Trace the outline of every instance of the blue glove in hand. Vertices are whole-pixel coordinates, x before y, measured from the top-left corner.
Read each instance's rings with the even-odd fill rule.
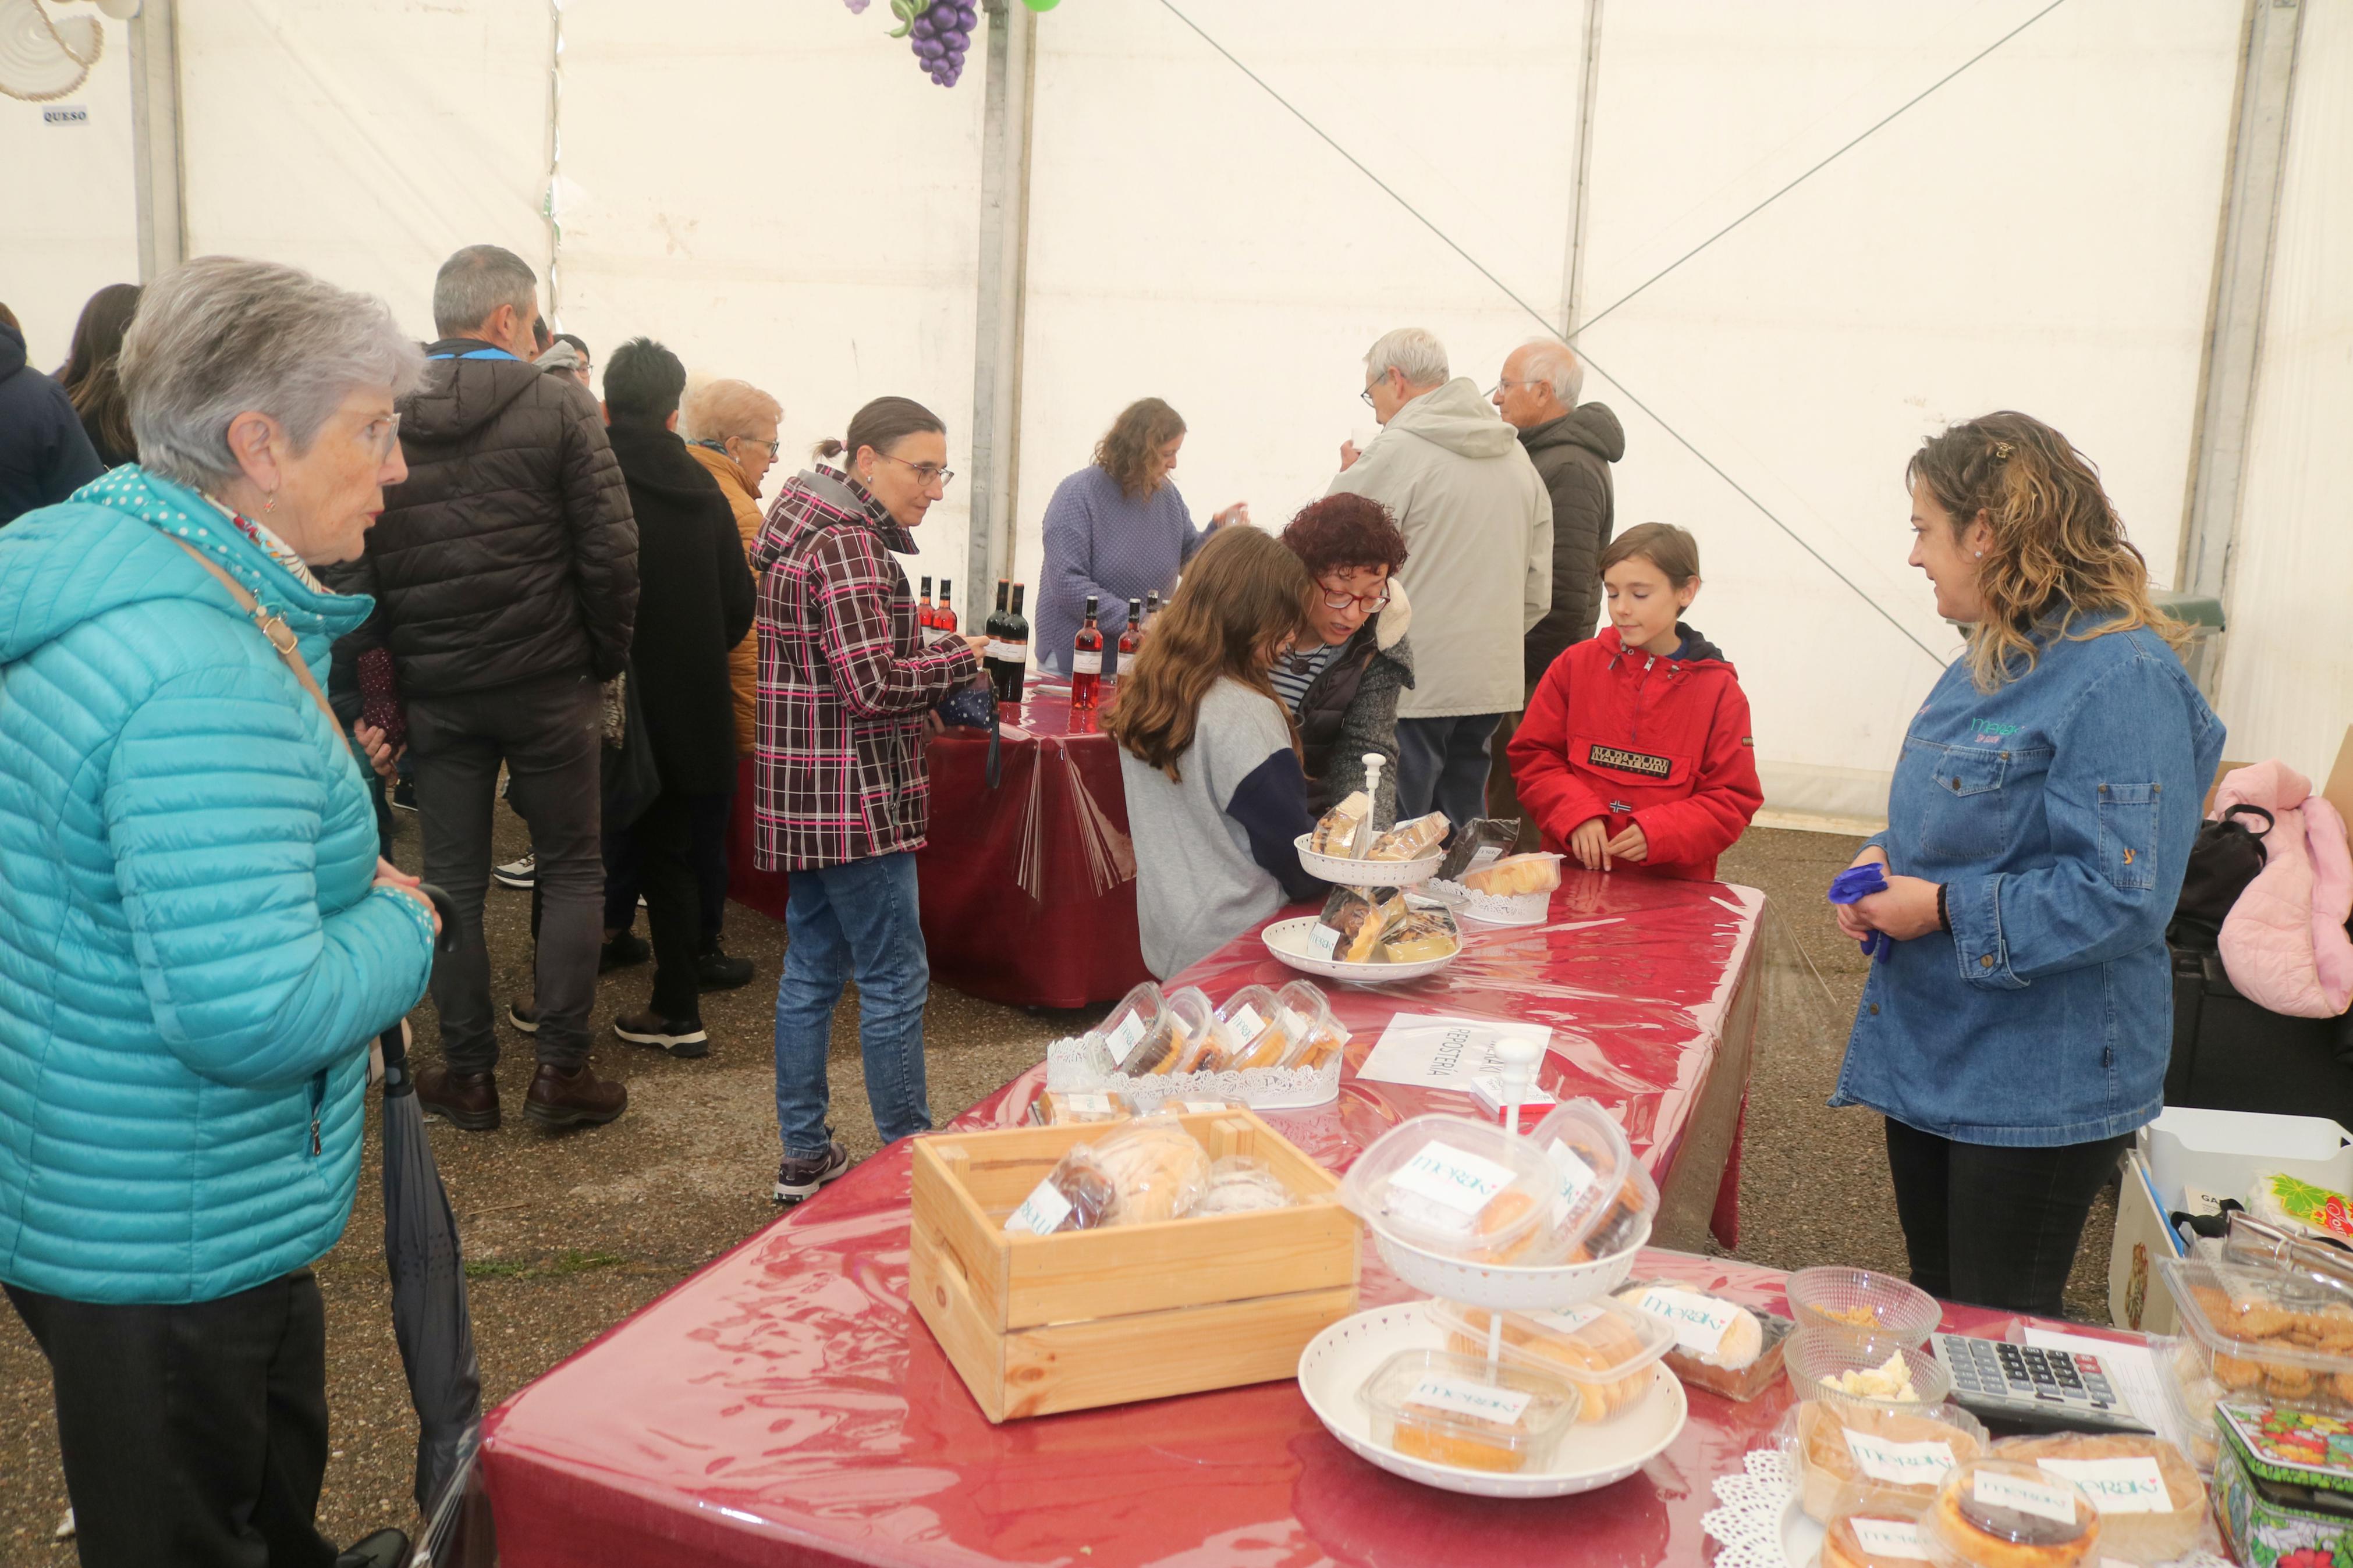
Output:
[[[1851,868],[1835,878],[1828,890],[1828,900],[1834,904],[1851,905],[1866,897],[1889,890],[1883,868],[1879,862],[1868,862]],[[1877,962],[1885,962],[1892,952],[1893,942],[1886,933],[1874,931],[1860,943],[1862,952]]]

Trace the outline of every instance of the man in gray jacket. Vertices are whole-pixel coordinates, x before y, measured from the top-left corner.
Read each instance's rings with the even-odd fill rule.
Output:
[[[1624,434],[1616,415],[1603,403],[1577,404],[1585,367],[1569,347],[1555,339],[1531,339],[1508,356],[1491,398],[1526,451],[1548,490],[1553,519],[1552,607],[1525,638],[1525,689],[1528,695],[1565,648],[1594,635],[1602,599],[1597,563],[1615,528],[1611,466],[1624,455]],[[1523,819],[1523,846],[1534,847],[1536,830],[1520,811],[1505,752],[1517,716],[1509,714],[1496,728],[1491,748],[1493,762],[1488,789],[1488,816]]]
[[[1326,492],[1363,494],[1389,507],[1409,545],[1416,683],[1399,700],[1397,812],[1401,820],[1439,809],[1458,824],[1482,814],[1489,763],[1487,743],[1500,719],[1524,705],[1524,636],[1545,616],[1553,600],[1553,517],[1547,490],[1512,428],[1498,419],[1470,378],[1451,378],[1444,346],[1428,331],[1407,327],[1384,335],[1366,354],[1365,398],[1384,428],[1363,452],[1344,444],[1341,470]]]

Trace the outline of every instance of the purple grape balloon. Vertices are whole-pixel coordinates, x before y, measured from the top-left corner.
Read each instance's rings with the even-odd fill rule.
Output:
[[[913,19],[910,27],[912,47],[921,67],[935,84],[951,88],[958,80],[978,17],[977,8],[963,0],[934,0]]]
[[[844,0],[844,4],[852,15],[862,15],[868,8],[871,0]]]

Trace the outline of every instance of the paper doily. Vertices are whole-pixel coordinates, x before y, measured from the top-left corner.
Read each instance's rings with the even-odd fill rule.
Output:
[[[1702,1520],[1703,1531],[1718,1542],[1715,1568],[1788,1568],[1782,1535],[1782,1521],[1796,1484],[1788,1458],[1777,1449],[1763,1447],[1744,1456],[1744,1473],[1716,1477],[1712,1488],[1721,1506],[1706,1513]]]

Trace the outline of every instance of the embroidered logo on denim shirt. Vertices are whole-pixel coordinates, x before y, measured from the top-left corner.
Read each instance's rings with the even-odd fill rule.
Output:
[[[2000,745],[2018,732],[2020,725],[1989,721],[1979,721],[1973,742],[1979,745]]]
[[[1597,767],[1606,767],[1660,779],[1666,779],[1672,773],[1672,763],[1670,758],[1637,752],[1596,743],[1588,746],[1588,764]]]

